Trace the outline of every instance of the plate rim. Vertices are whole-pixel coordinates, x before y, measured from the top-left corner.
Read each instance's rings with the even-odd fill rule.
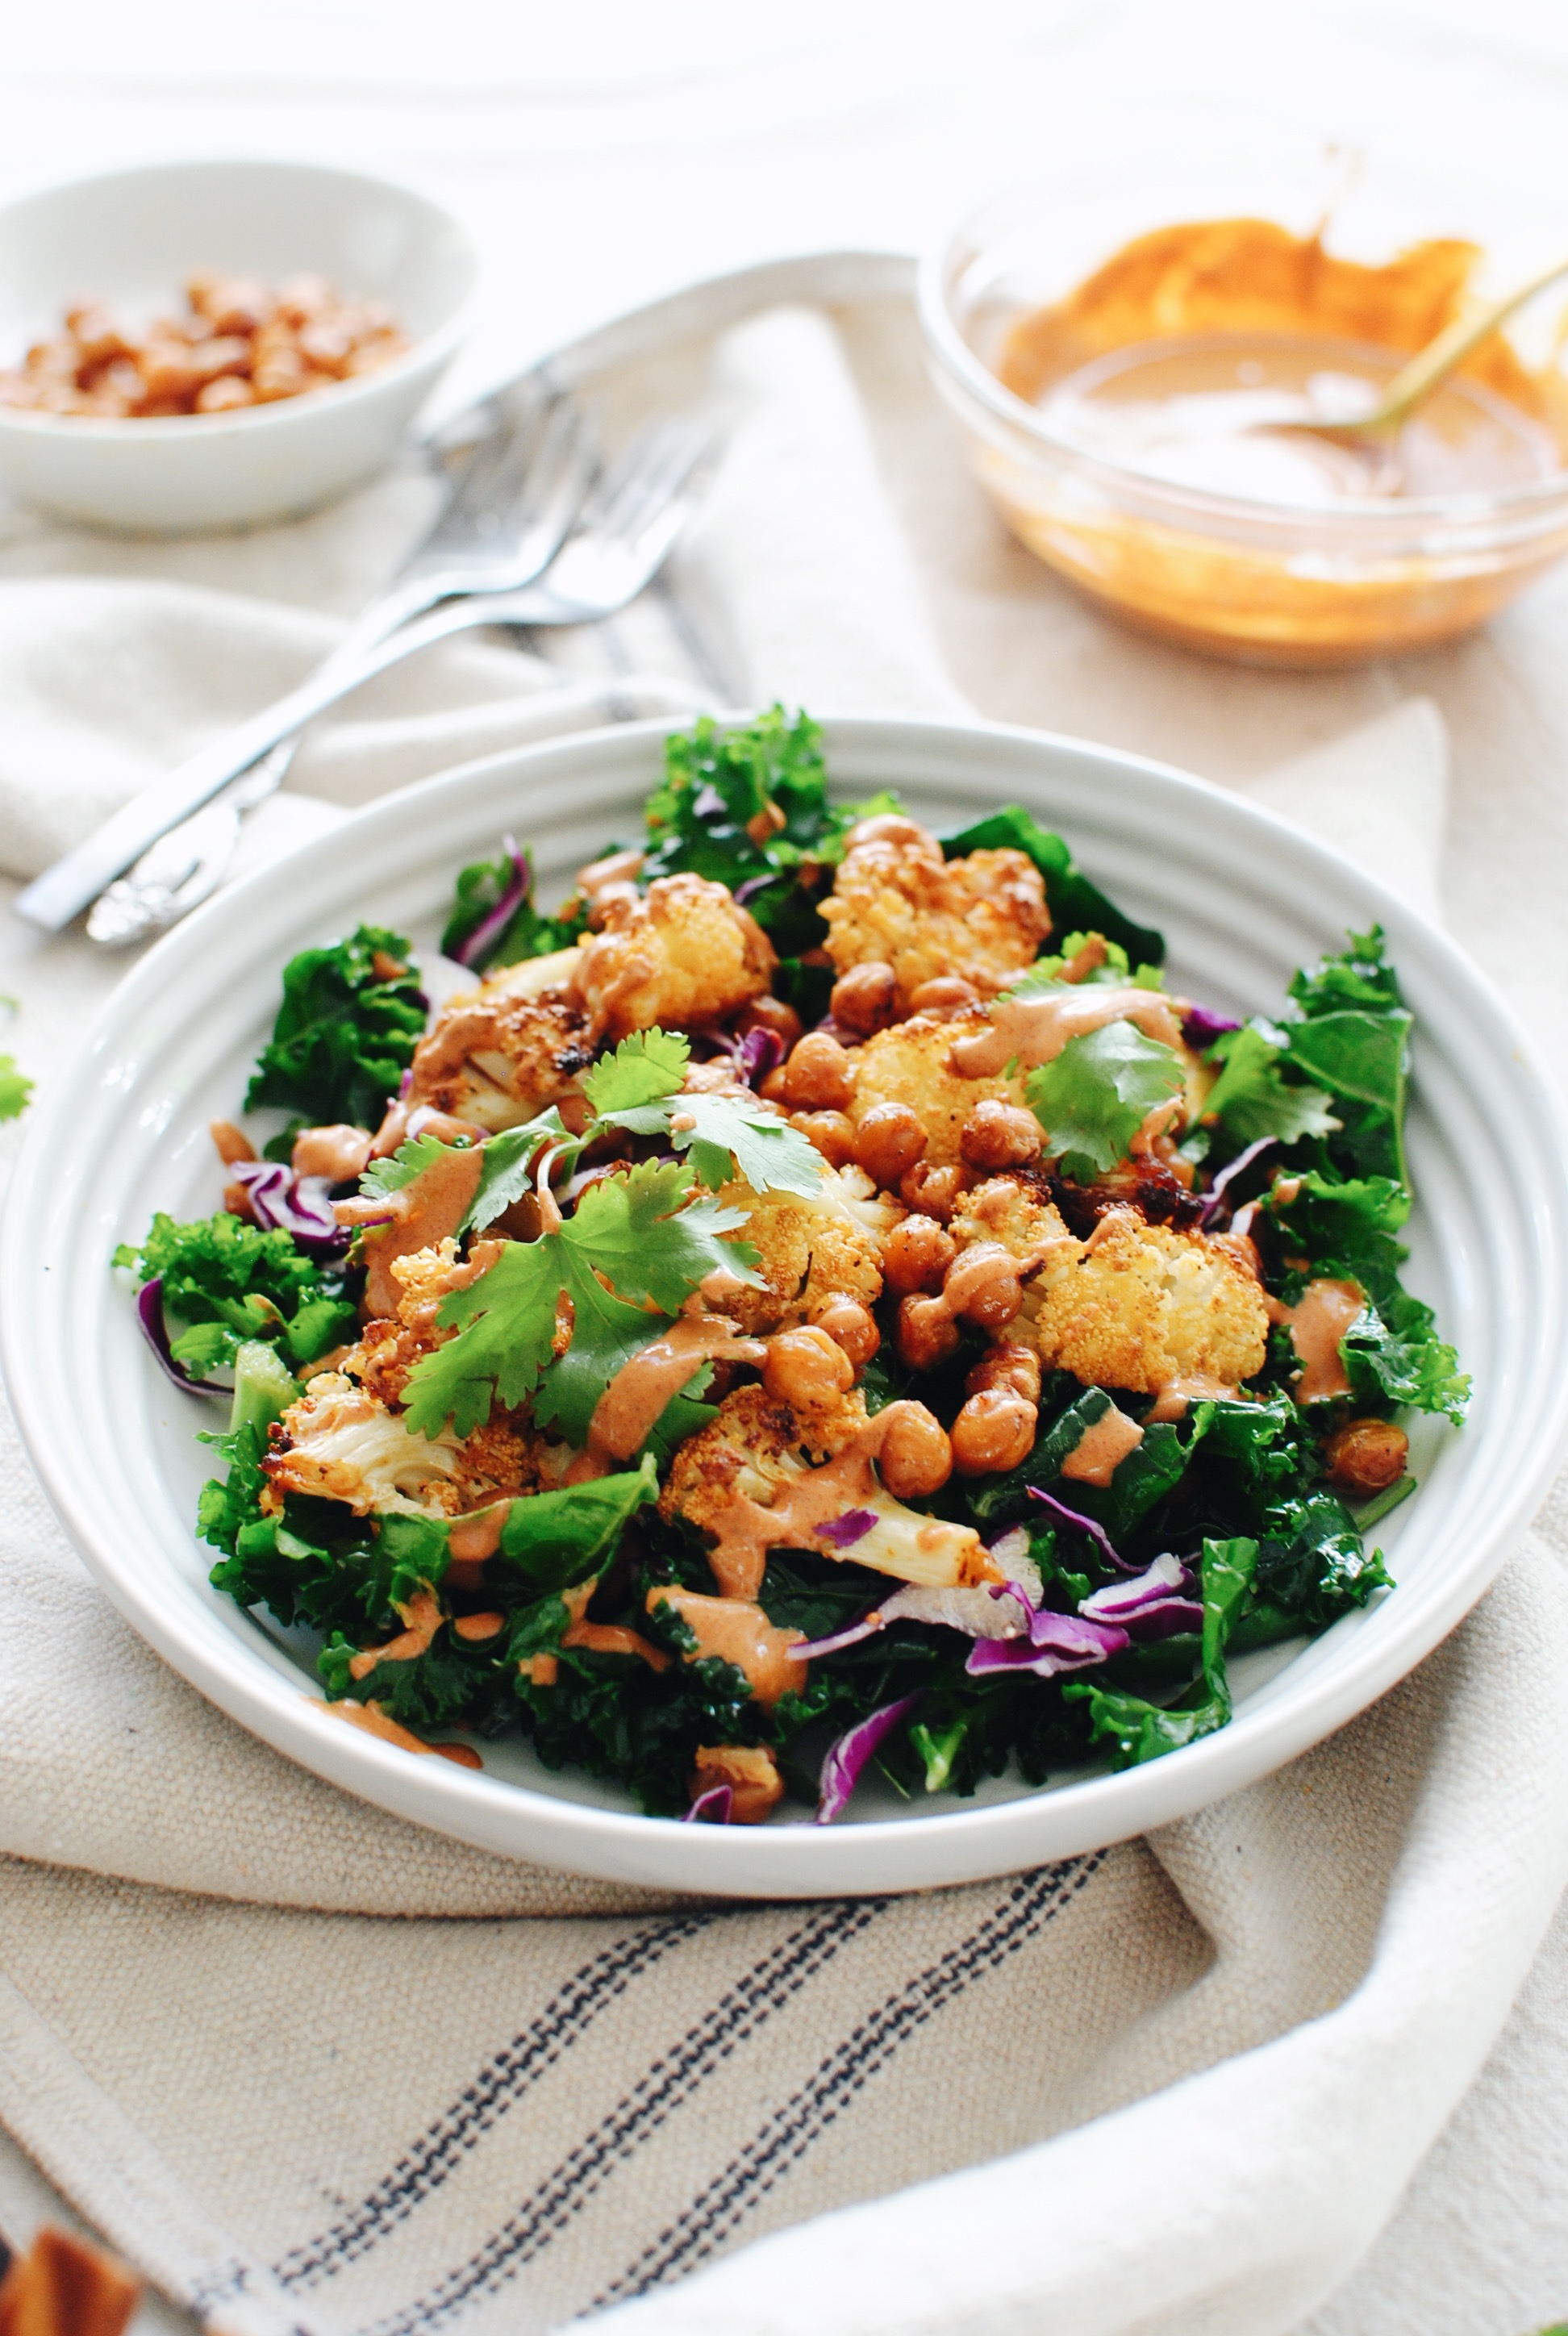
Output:
[[[309,839],[228,888],[155,945],[99,1007],[72,1062],[38,1108],[15,1169],[0,1249],[0,1355],[24,1445],[53,1506],[95,1582],[157,1652],[220,1709],[290,1759],[365,1800],[480,1848],[613,1880],[734,1897],[804,1897],[919,1888],[978,1880],[1105,1846],[1214,1802],[1300,1755],[1406,1677],[1482,1595],[1543,1497],[1568,1431],[1568,1369],[1551,1373],[1530,1448],[1496,1497],[1475,1552],[1447,1583],[1407,1593],[1403,1623],[1287,1697],[1164,1759],[998,1804],[844,1827],[707,1828],[602,1808],[404,1753],[336,1720],[304,1688],[294,1689],[236,1636],[212,1646],[180,1616],[154,1612],[104,1551],[61,1424],[49,1417],[25,1366],[27,1343],[47,1302],[24,1231],[44,1202],[43,1179],[67,1118],[72,1086],[124,1023],[167,988],[244,905],[285,891],[293,868],[319,855]],[[874,743],[890,733],[956,757],[979,738],[1139,777],[1229,816],[1433,950],[1500,1039],[1509,1077],[1553,1144],[1551,1190],[1535,1166],[1532,1189],[1553,1235],[1556,1272],[1543,1279],[1545,1322],[1557,1357],[1568,1360],[1568,1155],[1563,1105],[1531,1042],[1489,980],[1452,939],[1342,856],[1261,807],[1158,760],[1027,725],[898,714],[819,715],[825,737]],[[333,839],[414,829],[459,787],[518,783],[668,735],[672,719],[658,715],[503,750],[430,776],[355,811]]]

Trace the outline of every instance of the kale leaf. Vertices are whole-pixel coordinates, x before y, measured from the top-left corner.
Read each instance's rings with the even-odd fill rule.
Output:
[[[1163,1705],[1133,1693],[1086,1680],[1068,1680],[1063,1690],[1067,1699],[1086,1701],[1095,1738],[1109,1740],[1116,1767],[1136,1766],[1183,1747],[1227,1725],[1232,1708],[1224,1655],[1233,1627],[1251,1592],[1259,1561],[1260,1543],[1247,1536],[1204,1541],[1200,1565],[1203,1614],[1200,1678],[1171,1703]]]
[[[190,1326],[171,1342],[175,1358],[196,1377],[232,1365],[242,1343],[251,1340],[278,1341],[297,1366],[303,1367],[357,1333],[357,1309],[346,1292],[344,1269],[319,1265],[298,1249],[286,1231],[261,1231],[225,1211],[208,1219],[181,1223],[160,1212],[141,1245],[122,1244],[114,1251],[113,1265],[133,1271],[141,1284],[159,1278],[165,1313]]]
[[[1205,1060],[1221,1065],[1220,1075],[1205,1100],[1203,1120],[1218,1127],[1230,1153],[1266,1136],[1291,1145],[1306,1135],[1328,1135],[1341,1124],[1330,1111],[1329,1096],[1319,1087],[1288,1081],[1279,1066],[1288,1052],[1285,1033],[1257,1018],[1234,1031],[1223,1033],[1208,1049]]]
[[[443,953],[477,972],[552,953],[573,945],[586,931],[587,902],[575,896],[558,916],[544,915],[534,904],[535,881],[531,855],[508,836],[496,861],[475,862],[464,868],[457,878],[453,906],[440,939]],[[493,920],[493,926],[475,948],[473,940]]]
[[[298,953],[284,968],[282,1001],[270,1041],[262,1053],[246,1095],[247,1110],[270,1105],[298,1114],[307,1124],[344,1124],[376,1128],[424,1030],[427,1005],[409,960],[410,943],[396,933],[363,924],[346,940]]]

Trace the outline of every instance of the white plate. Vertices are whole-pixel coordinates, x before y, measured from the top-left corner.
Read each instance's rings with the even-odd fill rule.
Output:
[[[1552,1095],[1501,1005],[1454,945],[1348,864],[1255,809],[1153,764],[1069,740],[998,727],[857,717],[825,723],[829,772],[841,795],[895,786],[917,815],[940,822],[1015,799],[1066,835],[1085,868],[1134,916],[1164,928],[1176,983],[1222,1009],[1278,1009],[1291,969],[1380,919],[1417,1020],[1410,1150],[1419,1195],[1411,1273],[1476,1379],[1470,1424],[1417,1438],[1422,1489],[1381,1534],[1398,1587],[1310,1644],[1238,1662],[1239,1712],[1228,1729],[1143,1768],[1075,1776],[1035,1793],[1004,1781],[969,1802],[907,1806],[864,1790],[839,1825],[722,1830],[646,1818],[614,1791],[543,1770],[524,1748],[486,1753],[483,1776],[383,1745],[326,1714],[306,1650],[213,1593],[190,1523],[206,1458],[193,1430],[222,1422],[166,1385],[141,1341],[126,1282],[108,1263],[116,1242],[141,1235],[154,1209],[205,1215],[219,1198],[206,1122],[234,1112],[276,1007],[284,959],[369,917],[432,943],[456,871],[511,828],[534,842],[546,899],[610,838],[639,834],[641,800],[660,766],[665,722],[643,723],[503,755],[415,786],[230,890],[170,935],[130,975],[34,1124],[10,1199],[3,1262],[5,1374],[26,1443],[54,1504],[98,1581],[149,1642],[224,1710],[283,1752],[368,1800],[484,1847],[605,1877],[704,1892],[784,1896],[920,1887],[980,1878],[1101,1845],[1174,1818],[1248,1783],[1337,1728],[1392,1685],[1441,1639],[1482,1591],[1546,1487],[1568,1406],[1564,1147]]]

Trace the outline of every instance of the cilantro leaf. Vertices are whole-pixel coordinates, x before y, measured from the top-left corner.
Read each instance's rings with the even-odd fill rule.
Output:
[[[745,1223],[744,1212],[705,1201],[691,1202],[691,1171],[678,1163],[648,1162],[590,1187],[560,1231],[530,1242],[509,1243],[487,1272],[443,1301],[437,1319],[460,1334],[421,1359],[406,1382],[407,1420],[413,1433],[437,1434],[449,1416],[462,1436],[486,1420],[495,1399],[510,1408],[537,1393],[536,1416],[580,1443],[603,1387],[629,1356],[652,1340],[702,1280],[716,1269],[746,1271],[753,1254],[716,1237]],[[570,1299],[573,1328],[565,1354],[553,1362],[558,1298]]]
[[[1268,1135],[1291,1144],[1304,1136],[1329,1134],[1341,1124],[1330,1113],[1328,1095],[1314,1086],[1288,1083],[1278,1066],[1286,1051],[1286,1035],[1256,1018],[1237,1030],[1222,1034],[1210,1047],[1205,1059],[1223,1066],[1204,1105],[1203,1120],[1220,1125],[1231,1144],[1237,1149]]]
[[[548,1146],[560,1149],[570,1163],[575,1162],[587,1138],[572,1138],[554,1105],[528,1123],[489,1138],[484,1144],[481,1180],[459,1231],[479,1231],[492,1223],[510,1206],[531,1190],[541,1152]]]
[[[246,1109],[269,1105],[299,1113],[311,1124],[346,1123],[365,1127],[377,1126],[425,1027],[427,1004],[408,961],[411,945],[401,935],[363,924],[344,941],[298,953],[284,968],[282,1001],[270,1041],[262,1053],[246,1095]]]
[[[672,1131],[672,1141],[677,1150],[689,1146],[692,1163],[702,1183],[716,1189],[737,1173],[756,1193],[780,1190],[814,1198],[822,1190],[823,1158],[807,1137],[786,1122],[750,1105],[742,1095],[720,1093],[680,1097],[679,1112],[693,1117],[695,1127]]]
[[[1184,1083],[1181,1062],[1172,1048],[1148,1037],[1130,1022],[1119,1020],[1070,1040],[1052,1062],[1030,1071],[1026,1085],[1027,1098],[1046,1130],[1050,1148],[1061,1155],[1063,1173],[1080,1178],[1107,1172],[1126,1155],[1128,1145],[1148,1113],[1180,1092]]]
[[[384,1198],[411,1183],[451,1150],[461,1147],[447,1144],[438,1138],[426,1134],[407,1140],[391,1155],[370,1163],[360,1176],[359,1192],[366,1197]]]
[[[596,1114],[606,1117],[678,1094],[684,1080],[690,1052],[689,1041],[680,1033],[667,1033],[657,1027],[622,1039],[612,1054],[604,1057],[584,1075],[582,1084]]]
[[[792,1191],[813,1197],[821,1189],[823,1160],[807,1138],[745,1094],[681,1094],[690,1051],[686,1037],[657,1028],[627,1038],[582,1081],[602,1125],[618,1127],[631,1134],[663,1136],[676,1152],[687,1152],[700,1182],[715,1190],[739,1175],[758,1193],[770,1190]]]
[[[15,1057],[7,1054],[0,1054],[0,1121],[19,1117],[26,1108],[34,1088],[34,1081],[18,1071]]]

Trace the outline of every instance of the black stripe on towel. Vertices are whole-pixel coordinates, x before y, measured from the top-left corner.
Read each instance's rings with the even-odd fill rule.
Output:
[[[385,2177],[329,2231],[296,2247],[274,2267],[274,2276],[286,2287],[310,2285],[336,2275],[441,2187],[465,2155],[579,2039],[599,2014],[616,2001],[630,1982],[707,1928],[713,1915],[697,1913],[664,1921],[625,1937],[574,1972],[524,2030],[485,2062],[450,2108],[433,2122]]]
[[[640,2256],[596,2299],[591,2310],[683,2275],[733,2234],[737,2226],[852,2103],[864,2086],[935,2013],[1034,1938],[1086,1885],[1104,1861],[1102,1854],[1054,1865],[1018,1878],[1005,1901],[972,1934],[895,1992],[822,2062],[806,2085],[761,2127],[752,2141]]]
[[[885,1916],[893,1902],[886,1900],[847,1901],[816,1911],[738,1981],[671,2051],[658,2060],[589,2136],[563,2159],[513,2216],[465,2263],[402,2310],[360,2332],[362,2336],[413,2336],[463,2308],[476,2296],[503,2285],[546,2250],[623,2165],[634,2164],[636,2150],[699,2089],[704,2080],[830,1963],[845,1942]]]

